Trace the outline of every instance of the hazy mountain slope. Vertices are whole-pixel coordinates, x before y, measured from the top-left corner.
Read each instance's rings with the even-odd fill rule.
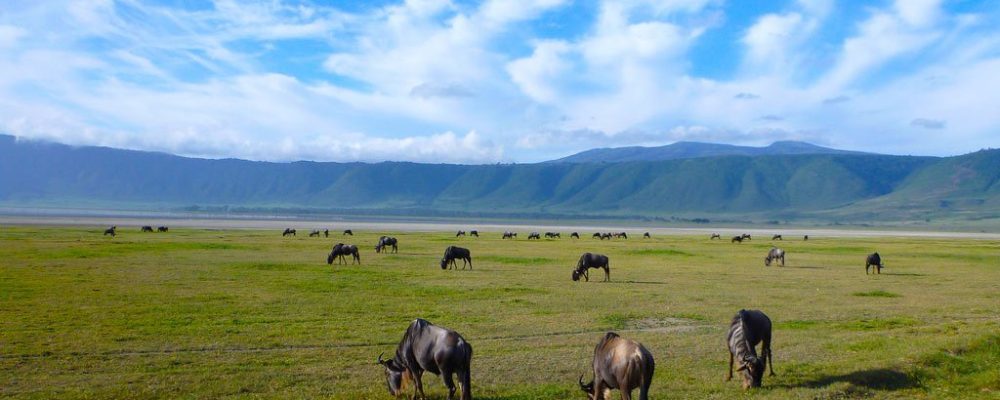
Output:
[[[613,148],[603,148],[587,150],[570,156],[555,160],[550,162],[586,163],[593,162],[662,161],[667,160],[737,155],[748,156],[814,154],[866,154],[864,153],[833,149],[795,141],[779,141],[765,147],[755,147],[695,142],[679,142],[668,145],[656,147],[641,147],[637,146]]]

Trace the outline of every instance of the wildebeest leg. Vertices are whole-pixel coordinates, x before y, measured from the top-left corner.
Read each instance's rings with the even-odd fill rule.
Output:
[[[730,350],[729,366],[728,375],[727,373],[726,381],[731,381],[733,374],[733,367],[734,357],[732,352]]]
[[[450,370],[442,368],[440,372],[444,383],[448,390],[448,400],[454,400],[454,395],[456,391],[456,387],[452,376],[453,372]]]
[[[585,269],[584,268],[583,275],[585,277],[585,281],[589,282],[589,268]]]
[[[866,275],[870,274],[868,273],[870,265],[866,263],[865,272],[866,270]]]
[[[460,371],[456,374],[458,374],[459,383],[461,387],[461,400],[472,400],[471,389],[471,371]]]
[[[469,268],[471,271],[473,268],[472,263],[472,259],[470,258],[468,258]]]
[[[426,399],[422,386],[422,379],[421,381],[423,370],[416,370],[418,371],[413,371],[412,376],[414,380],[415,386],[415,399],[419,393],[419,399]]]
[[[605,389],[603,380],[595,378],[594,382],[593,391],[594,398],[599,400],[604,398],[604,393]]]
[[[605,279],[605,281],[610,281],[610,271],[609,266],[605,265],[603,268],[606,276]]]

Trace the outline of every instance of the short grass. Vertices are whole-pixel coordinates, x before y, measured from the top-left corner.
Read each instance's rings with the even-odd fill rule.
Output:
[[[476,399],[580,399],[575,379],[588,369],[593,346],[606,329],[642,341],[658,361],[651,398],[735,399],[952,398],[997,398],[1000,394],[1000,249],[995,242],[969,240],[811,237],[808,242],[788,240],[777,243],[788,252],[786,267],[765,267],[762,260],[772,242],[757,239],[741,244],[682,236],[606,241],[580,239],[504,241],[492,231],[479,238],[455,238],[445,233],[357,232],[354,237],[284,238],[274,231],[173,229],[168,233],[145,233],[127,226],[117,238],[101,237],[101,229],[0,227],[0,398],[280,398],[389,399],[374,359],[382,352],[391,353],[409,322],[418,316],[461,332],[475,348],[473,383]],[[745,394],[736,382],[723,381],[729,357],[723,343],[729,318],[741,308],[760,308],[774,320],[775,377],[766,377],[764,387]],[[569,276],[578,256],[587,250],[610,256],[612,282],[572,282]],[[441,271],[437,264],[445,246],[453,244],[471,248],[475,264],[473,270]],[[364,265],[327,265],[324,257],[334,241],[359,244]],[[864,255],[877,249],[888,265],[881,275],[864,275]],[[382,233],[399,237],[399,254],[374,254],[373,244]],[[426,389],[430,398],[444,399],[443,384],[429,375]]]

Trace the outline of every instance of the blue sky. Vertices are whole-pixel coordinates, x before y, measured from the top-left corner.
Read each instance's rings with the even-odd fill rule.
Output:
[[[474,163],[529,162],[557,158],[586,148],[665,144],[685,140],[762,146],[778,140],[801,140],[832,147],[899,154],[954,155],[1000,145],[1000,2],[961,0],[837,1],[825,0],[638,0],[604,1],[539,0],[451,1],[445,0],[385,1],[8,0],[0,4],[0,132],[72,144],[109,146],[214,158],[233,157],[260,160],[380,161],[385,160]]]

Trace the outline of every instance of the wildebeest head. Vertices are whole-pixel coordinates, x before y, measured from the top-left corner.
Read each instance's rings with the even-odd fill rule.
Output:
[[[447,258],[442,258],[441,261],[440,266],[442,270],[448,269],[447,268],[448,262]]]
[[[580,378],[578,383],[581,390],[587,394],[589,400],[594,400],[598,398],[594,393],[594,380],[592,380],[588,383],[583,383],[583,375],[581,374]],[[602,398],[606,399],[610,399],[610,390],[607,388],[605,388]]]
[[[399,397],[403,391],[404,376],[408,373],[404,367],[396,365],[393,359],[385,360],[381,359],[384,353],[379,355],[377,363],[384,367],[387,387],[390,395]]]
[[[766,364],[766,359],[752,355],[746,355],[741,361],[740,367],[736,370],[742,372],[743,378],[743,388],[746,389],[753,387],[761,387],[764,372]]]
[[[577,269],[572,272],[572,280],[574,281],[578,281],[581,275],[581,272]]]
[[[332,265],[333,259],[334,261],[334,253],[331,251],[328,256],[327,260],[328,264]]]

